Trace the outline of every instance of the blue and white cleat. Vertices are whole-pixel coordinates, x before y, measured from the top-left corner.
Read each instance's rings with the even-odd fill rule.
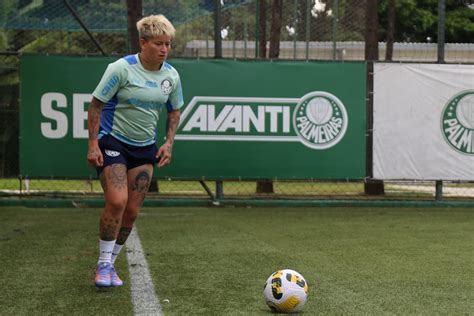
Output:
[[[110,287],[112,283],[111,271],[113,267],[111,263],[103,262],[104,263],[99,263],[97,267],[95,279],[95,285],[98,287]]]
[[[114,287],[118,287],[123,285],[123,282],[118,275],[115,269],[114,265],[112,265],[111,268],[110,272],[111,278],[111,286]]]

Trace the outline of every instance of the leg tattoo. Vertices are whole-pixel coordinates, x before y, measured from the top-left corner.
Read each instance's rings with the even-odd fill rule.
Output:
[[[147,172],[143,171],[136,176],[132,185],[131,190],[136,192],[140,202],[140,204],[143,203],[150,184],[150,176]]]
[[[122,245],[125,244],[125,243],[129,236],[132,230],[132,228],[128,227],[121,227],[120,229],[117,237],[116,244]]]
[[[141,193],[145,193],[147,192],[150,181],[150,176],[147,172],[143,171],[136,176],[132,187],[132,190]]]
[[[113,220],[115,219],[109,217],[101,216],[100,221],[100,238],[105,241],[111,241],[116,239],[117,230],[120,224],[119,220]]]
[[[110,170],[109,177],[110,183],[114,188],[121,189],[125,188],[127,183],[127,173],[126,166],[122,164],[114,164],[110,166]]]

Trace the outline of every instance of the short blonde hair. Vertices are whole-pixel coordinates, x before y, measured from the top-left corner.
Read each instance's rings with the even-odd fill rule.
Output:
[[[163,15],[151,15],[143,18],[139,20],[136,24],[139,35],[140,38],[149,39],[156,36],[163,35],[169,35],[172,39],[176,32],[174,27],[170,21]]]

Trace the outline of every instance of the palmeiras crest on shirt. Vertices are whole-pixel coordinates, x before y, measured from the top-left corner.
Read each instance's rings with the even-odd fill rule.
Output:
[[[474,90],[466,90],[454,95],[446,104],[441,115],[441,129],[444,139],[452,148],[461,153],[469,155],[474,155]]]
[[[316,91],[307,94],[303,96],[297,105],[293,115],[293,126],[300,139],[305,146],[315,149],[326,149],[334,146],[342,139],[347,129],[348,123],[348,117],[346,109],[343,103],[335,96],[329,92]]]
[[[163,94],[167,95],[171,93],[173,88],[173,85],[171,80],[167,78],[161,82],[161,89],[163,93]]]

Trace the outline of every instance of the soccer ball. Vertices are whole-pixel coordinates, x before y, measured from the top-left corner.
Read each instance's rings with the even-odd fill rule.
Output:
[[[277,312],[291,313],[301,311],[307,299],[308,287],[307,282],[300,273],[290,269],[285,269],[274,272],[268,279],[265,284],[263,292],[265,301],[269,308]]]

